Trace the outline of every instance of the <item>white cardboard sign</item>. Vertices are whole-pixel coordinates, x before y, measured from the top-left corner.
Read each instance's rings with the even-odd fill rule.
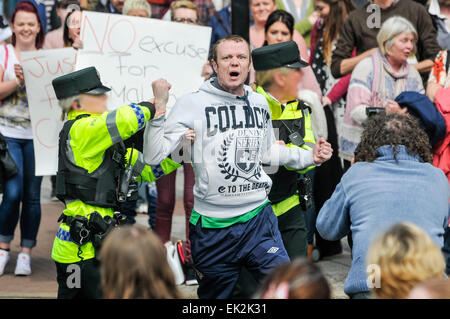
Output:
[[[83,42],[83,49],[78,51],[76,66],[77,70],[94,65],[99,72],[104,85],[110,87],[108,106],[110,110],[132,102],[136,103],[147,100],[153,97],[151,82],[159,78],[165,78],[172,86],[168,107],[172,107],[177,98],[184,94],[198,90],[203,81],[201,70],[208,57],[211,33],[211,27],[198,26],[146,18],[84,11],[82,15],[81,32],[80,36]]]
[[[33,133],[33,141],[35,156],[35,173],[38,176],[51,175],[56,175],[58,164],[58,145],[59,133],[62,127],[61,112],[52,84],[53,79],[60,76],[75,71],[75,63],[76,51],[70,47],[62,49],[31,51],[26,51],[22,52],[22,66],[24,71],[26,88],[30,114]]]

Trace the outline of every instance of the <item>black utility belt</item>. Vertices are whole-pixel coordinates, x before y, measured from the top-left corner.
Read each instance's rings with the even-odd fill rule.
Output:
[[[116,227],[124,225],[127,219],[125,215],[115,212],[113,217],[107,216],[103,217],[96,211],[89,214],[89,220],[87,217],[79,215],[75,216],[69,216],[62,214],[58,220],[58,222],[65,222],[70,228],[69,230],[71,241],[80,246],[85,244],[91,241],[95,249],[100,248],[105,237]]]

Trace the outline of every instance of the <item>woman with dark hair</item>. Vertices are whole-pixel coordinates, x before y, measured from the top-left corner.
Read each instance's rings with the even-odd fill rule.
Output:
[[[283,10],[274,10],[269,16],[264,27],[265,35],[264,46],[282,42],[293,41],[297,43],[300,53],[301,60],[308,61],[308,50],[305,41],[294,28],[294,19],[291,14]],[[319,99],[321,98],[321,92],[311,66],[307,66],[301,70],[302,78],[299,84],[299,90],[304,89],[310,90],[316,93]],[[253,82],[253,76],[251,76],[251,82]],[[297,37],[294,35],[297,34]]]
[[[295,32],[294,34],[294,19],[292,15],[286,11],[282,10],[274,10],[269,16],[264,26],[265,34],[265,40],[263,44],[264,45],[288,41],[292,40],[296,42],[299,48],[301,56],[306,62],[309,57],[307,45],[303,37]]]
[[[354,6],[351,0],[316,0],[315,3],[316,10],[320,13],[320,18],[314,26],[311,37],[311,53],[309,61],[317,78],[319,84],[323,95],[322,99],[322,103],[329,118],[334,121],[329,121],[328,126],[329,133],[340,135],[341,125],[344,116],[345,106],[345,99],[351,75],[336,79],[332,76],[330,68],[331,62],[331,54],[336,44],[340,30],[349,13],[354,10]]]
[[[5,136],[9,146],[9,152],[18,169],[18,173],[5,182],[3,198],[0,208],[0,275],[2,274],[9,259],[10,242],[14,239],[14,232],[20,217],[21,239],[21,252],[18,256],[15,272],[16,275],[31,275],[30,260],[31,249],[35,246],[41,215],[40,198],[41,176],[35,176],[35,165],[32,129],[25,86],[23,70],[20,64],[22,60],[21,53],[27,51],[36,51],[42,47],[44,40],[44,31],[36,7],[30,2],[24,1],[18,3],[12,16],[11,27],[13,32],[11,44],[0,47],[0,98],[2,102],[0,109],[0,133]]]
[[[326,123],[328,135],[328,139],[334,149],[338,150],[338,143],[346,105],[345,100],[351,74],[336,80],[332,75],[330,70],[331,58],[331,53],[335,46],[337,41],[340,29],[349,13],[355,8],[351,0],[315,0],[315,7],[320,16],[319,20],[315,24],[311,33],[310,50],[311,53],[309,61],[320,87],[322,95],[322,104],[326,119]],[[330,160],[316,170],[314,189],[314,198],[317,211],[319,211],[325,201],[330,197],[340,180],[343,173],[343,169],[339,153],[335,152]],[[342,249],[340,242],[328,242],[323,240],[316,231],[315,240],[315,245],[320,254],[320,258],[340,253]],[[309,251],[312,255],[313,246],[309,246]]]
[[[82,47],[82,43],[80,39],[81,19],[81,13],[82,9],[80,10],[73,10],[67,14],[64,25],[63,36],[64,43],[64,47],[71,47],[78,48]]]
[[[79,7],[79,0],[60,0],[55,3],[55,10],[56,14],[61,22],[59,27],[47,33],[45,37],[45,41],[43,47],[44,50],[55,49],[64,47],[64,37],[63,39],[64,32],[64,28],[67,14],[71,9]]]

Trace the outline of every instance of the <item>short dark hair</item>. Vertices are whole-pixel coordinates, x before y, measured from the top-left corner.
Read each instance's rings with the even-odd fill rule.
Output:
[[[264,27],[265,28],[265,32],[266,34],[268,30],[271,25],[279,21],[286,25],[292,37],[293,33],[294,27],[294,17],[288,12],[287,11],[278,9],[278,10],[273,11],[268,17]]]
[[[355,162],[372,162],[378,157],[377,153],[377,149],[382,146],[392,146],[394,153],[394,160],[398,151],[398,146],[405,145],[407,152],[411,155],[417,155],[425,162],[432,163],[432,151],[428,135],[422,128],[416,118],[410,115],[392,114],[385,114],[384,112],[368,117],[367,125],[362,134],[360,143],[355,151]]]
[[[249,58],[251,63],[251,51],[249,43],[241,36],[232,34],[218,40],[213,46],[211,50],[211,60],[215,61],[217,64],[217,49],[220,44],[227,41],[243,42],[247,44],[249,53]]]

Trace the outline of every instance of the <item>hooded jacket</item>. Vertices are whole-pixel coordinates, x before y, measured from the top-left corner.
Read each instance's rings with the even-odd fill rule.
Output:
[[[158,163],[170,154],[173,160],[177,161],[174,151],[188,128],[194,129],[196,137],[191,150],[191,158],[195,174],[194,197],[194,210],[201,215],[214,218],[233,218],[244,214],[258,207],[267,201],[267,197],[273,183],[262,167],[262,163],[270,165],[272,170],[278,169],[274,166],[287,165],[296,169],[302,169],[314,164],[311,150],[291,149],[275,143],[269,107],[264,96],[255,92],[248,86],[244,86],[245,95],[241,97],[227,92],[218,86],[216,77],[204,82],[199,91],[182,96],[174,106],[166,120],[164,115],[150,121],[144,134],[144,161],[149,164]]]

